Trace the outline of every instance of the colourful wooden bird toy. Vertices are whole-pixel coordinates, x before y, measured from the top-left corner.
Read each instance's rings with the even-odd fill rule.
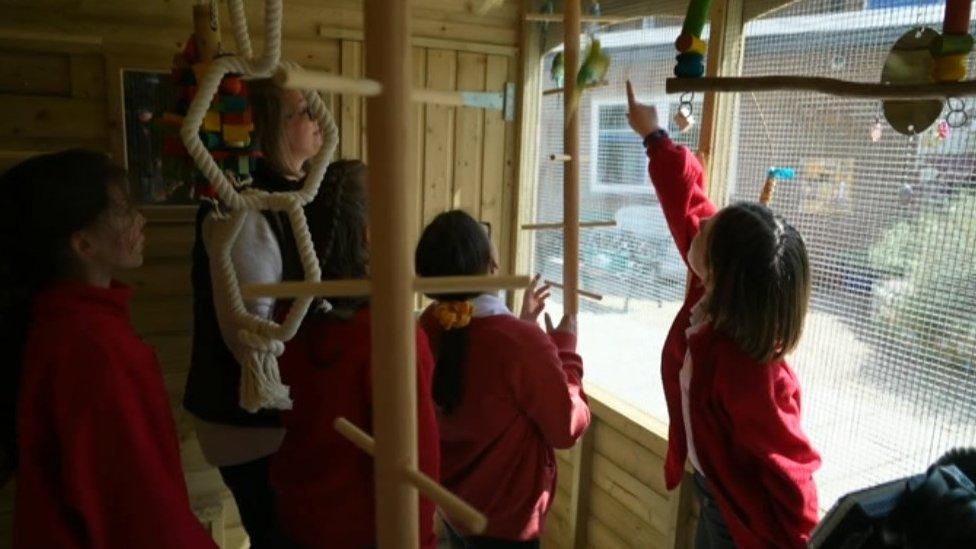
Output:
[[[211,107],[204,117],[200,132],[201,140],[221,167],[235,175],[238,180],[246,181],[255,167],[254,163],[261,154],[253,142],[252,135],[254,128],[252,111],[248,102],[248,90],[246,84],[239,75],[228,74],[222,80]],[[176,101],[172,112],[165,113],[159,120],[164,129],[163,150],[164,155],[181,158],[190,166],[194,165],[178,133],[187,110],[197,91],[197,83],[202,80],[214,58],[224,55],[220,51],[219,28],[215,27],[214,5],[194,6],[195,31],[186,42],[183,51],[174,56],[171,78],[175,90]],[[212,201],[216,199],[216,194],[205,181],[194,184],[194,196],[199,199]],[[205,25],[198,21],[204,18],[209,22]]]
[[[677,62],[674,72],[675,76],[681,78],[699,78],[703,76],[705,71],[704,57],[706,50],[706,45],[701,36],[708,18],[711,0],[692,0],[689,5],[681,32],[675,42],[676,49],[679,53],[676,58]]]

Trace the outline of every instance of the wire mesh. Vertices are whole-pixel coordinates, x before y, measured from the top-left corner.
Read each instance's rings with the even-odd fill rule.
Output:
[[[627,126],[625,80],[630,79],[640,100],[658,107],[662,120],[672,121],[680,98],[664,94],[664,82],[674,69],[674,41],[680,31],[681,19],[676,17],[645,18],[640,27],[599,32],[598,36],[611,61],[607,86],[587,90],[580,99],[580,155],[581,221],[617,220],[616,228],[581,229],[580,259],[580,288],[604,295],[602,302],[580,299],[580,348],[587,361],[587,380],[666,418],[659,376],[654,374],[652,357],[659,356],[667,327],[680,305],[686,278],[686,268],[676,251],[648,178],[646,156],[640,138]],[[549,160],[550,154],[563,152],[563,96],[556,94],[541,97],[540,159],[536,193],[536,222],[562,221],[563,163]],[[558,231],[540,231],[534,236],[534,268],[548,279],[562,280],[562,234]],[[697,146],[698,126],[682,134],[671,123],[671,133],[686,144]],[[553,52],[544,58],[541,69],[543,81],[548,83]],[[550,308],[559,314],[562,296],[557,290]],[[694,115],[700,115],[701,97],[697,96]],[[585,58],[586,41],[581,46]]]
[[[823,508],[852,489],[920,471],[947,449],[976,441],[976,100],[960,98],[971,118],[964,127],[948,128],[943,113],[930,129],[911,139],[894,131],[884,119],[880,101],[843,99],[812,93],[780,92],[739,95],[732,127],[719,129],[733,142],[731,158],[709,176],[731,201],[758,199],[768,167],[794,167],[797,178],[780,184],[771,206],[804,234],[814,271],[814,297],[804,339],[791,361],[804,387],[804,426],[825,459],[817,478]],[[584,230],[581,245],[581,287],[606,295],[602,303],[581,302],[580,345],[587,366],[587,380],[666,420],[658,356],[684,290],[685,270],[675,251],[647,178],[642,146],[625,124],[623,82],[630,77],[642,101],[655,104],[670,124],[679,98],[664,95],[663,86],[674,65],[673,41],[681,24],[679,17],[645,19],[642,29],[601,33],[602,42],[612,61],[609,87],[588,91],[581,100],[581,215],[584,220],[617,219],[617,228]],[[922,24],[940,31],[944,2],[803,0],[746,24],[742,75],[794,74],[877,82],[890,47],[904,33]],[[562,151],[562,98],[557,94],[542,97],[539,174],[536,193],[537,221],[559,221],[562,213],[562,164],[547,160],[550,153]],[[533,251],[536,269],[553,279],[561,278],[562,237],[555,231],[537,234]],[[698,126],[682,135],[671,125],[670,132],[695,148]],[[551,54],[540,69],[547,76]],[[970,76],[976,72],[971,55]]]

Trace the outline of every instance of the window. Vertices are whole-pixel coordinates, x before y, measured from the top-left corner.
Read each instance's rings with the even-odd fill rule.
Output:
[[[879,101],[845,99],[812,93],[777,92],[738,95],[733,123],[720,132],[733,142],[730,162],[709,174],[710,183],[721,187],[730,201],[757,199],[767,170],[774,166],[794,168],[797,177],[778,186],[772,208],[803,232],[814,271],[814,296],[803,341],[791,360],[804,388],[804,427],[825,459],[817,480],[824,509],[850,490],[920,471],[953,446],[972,445],[976,435],[976,98],[962,100],[970,121],[963,127],[939,129],[947,110],[930,129],[910,140],[886,124]],[[672,120],[678,97],[664,95],[664,83],[674,67],[673,41],[680,29],[681,18],[657,18],[641,30],[610,31],[600,36],[612,60],[609,87],[588,91],[580,101],[582,172],[591,176],[581,184],[581,219],[615,219],[617,227],[581,231],[581,288],[605,295],[601,302],[580,299],[580,350],[586,360],[587,380],[657,417],[667,418],[659,372],[661,347],[683,296],[686,270],[676,252],[647,178],[644,152],[625,125],[623,81],[630,78],[643,98]],[[945,2],[921,2],[802,0],[747,24],[742,54],[744,75],[795,74],[877,82],[886,55],[897,38],[918,24],[940,29]],[[562,220],[562,164],[548,161],[548,154],[562,151],[562,98],[551,95],[542,97],[539,174],[536,191],[537,222]],[[562,277],[562,235],[554,231],[536,233],[533,248],[535,268],[553,280]],[[697,147],[698,126],[678,137]],[[551,308],[558,315],[561,295],[555,294]],[[880,116],[880,136],[872,138]],[[972,55],[968,74],[976,74]]]
[[[739,96],[735,155],[730,200],[756,200],[768,167],[794,167],[797,178],[779,185],[772,207],[803,233],[814,270],[814,297],[803,342],[790,361],[803,383],[805,428],[825,460],[817,480],[824,507],[848,491],[922,470],[946,450],[976,441],[976,220],[976,125],[939,130],[939,120],[914,140],[897,133],[885,122],[879,101],[846,99],[811,93],[781,92]],[[918,24],[940,29],[945,2],[868,1],[864,9],[846,13],[829,13],[836,3],[828,0],[802,0],[790,6],[789,18],[775,13],[749,23],[745,30],[743,75],[798,74],[877,82],[888,52],[898,37]],[[966,98],[965,109],[976,115],[976,100]],[[876,141],[871,136],[880,115],[880,131]],[[976,68],[971,58],[970,76]]]
[[[664,82],[674,69],[674,41],[680,31],[682,17],[661,17],[645,20],[642,29],[624,28],[599,34],[611,62],[608,87],[587,90],[580,98],[581,220],[616,220],[617,227],[581,230],[581,288],[603,295],[601,302],[581,298],[579,348],[586,360],[586,382],[595,384],[659,417],[666,417],[657,359],[670,323],[680,306],[687,274],[685,265],[676,250],[647,176],[647,159],[640,139],[629,127],[626,118],[625,80],[630,79],[640,100],[657,106],[662,123],[671,124],[680,98],[664,94]],[[542,95],[539,141],[539,172],[535,192],[536,222],[553,222],[562,220],[563,163],[550,161],[549,154],[563,152],[563,98],[559,95]],[[533,268],[549,279],[561,280],[563,249],[561,232],[541,231],[534,233]],[[677,139],[696,146],[699,126],[694,124],[684,135],[669,125],[671,133]],[[549,311],[556,318],[561,312],[561,293],[555,291]],[[539,71],[547,82],[552,54],[545,57]],[[695,97],[694,115],[700,118],[701,94]]]
[[[646,167],[646,156],[643,145],[629,126],[627,119],[627,104],[616,100],[610,102],[591,101],[592,112],[590,119],[593,126],[589,132],[597,138],[591,140],[590,158],[596,159],[590,164],[590,185],[593,192],[647,193],[650,183]],[[667,122],[667,129],[677,142],[693,148],[698,146],[698,131],[683,133],[676,127],[675,118],[679,112],[680,102],[666,96],[640,97],[641,102],[657,105],[662,122]],[[699,97],[692,102],[692,116],[701,111],[702,103]]]
[[[630,127],[627,120],[627,105],[623,103],[602,103],[594,102],[592,106],[594,111],[590,119],[597,125],[594,132],[597,137],[592,143],[591,158],[596,158],[591,164],[591,185],[594,191],[615,192],[644,192],[649,182],[647,173],[642,161],[646,157],[643,146]]]
[[[197,201],[192,197],[195,168],[184,159],[164,154],[164,135],[168,133],[175,135],[178,129],[163,130],[158,119],[175,104],[175,92],[168,73],[127,69],[122,72],[124,99],[125,140],[127,167],[132,187],[130,191],[134,200],[141,205],[196,205]]]

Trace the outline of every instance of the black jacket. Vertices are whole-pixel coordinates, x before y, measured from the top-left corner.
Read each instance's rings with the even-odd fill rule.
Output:
[[[203,221],[213,208],[210,204],[202,204],[197,213],[192,260],[193,311],[194,323],[191,362],[183,402],[184,408],[200,419],[207,421],[242,426],[277,426],[281,424],[276,410],[262,410],[252,414],[239,407],[239,388],[241,368],[224,341],[218,325],[213,296],[213,290],[208,256],[202,237]],[[284,280],[302,280],[303,270],[287,213],[263,211],[281,249]],[[278,192],[298,189],[302,183],[288,180],[273,172],[266,165],[260,164],[253,177],[255,187],[272,192]]]

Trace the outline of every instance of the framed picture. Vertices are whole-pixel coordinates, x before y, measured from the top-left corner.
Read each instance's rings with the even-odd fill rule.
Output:
[[[164,128],[156,121],[162,114],[173,109],[176,103],[175,90],[168,73],[159,71],[122,69],[123,109],[125,157],[131,185],[130,194],[136,203],[143,206],[166,205],[193,206],[199,203],[192,196],[194,178],[198,176],[193,166],[184,159],[163,154],[164,134],[176,132],[173,128]]]

